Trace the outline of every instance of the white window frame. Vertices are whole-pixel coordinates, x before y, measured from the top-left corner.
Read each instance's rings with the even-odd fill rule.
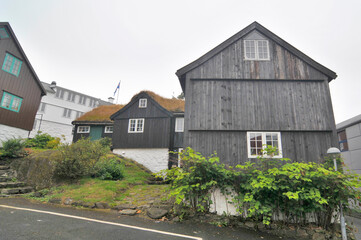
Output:
[[[105,126],[104,133],[113,133],[113,126]]]
[[[145,122],[144,118],[140,118],[138,119],[129,119],[128,126],[128,133],[143,133],[144,129],[144,126]],[[132,121],[136,121],[133,123],[135,123],[135,127],[133,131],[131,128],[131,123]],[[139,127],[137,127],[139,122],[142,122],[142,126],[141,130],[136,129]]]
[[[142,98],[140,99],[139,100],[139,108],[146,108],[147,106],[147,99],[146,98]]]
[[[184,132],[184,118],[176,118],[175,125],[175,132]]]
[[[256,158],[263,155],[253,155],[251,154],[251,150],[250,135],[253,134],[261,134],[262,138],[262,149],[265,149],[266,145],[266,138],[267,134],[277,134],[278,142],[278,153],[280,154],[272,156],[274,159],[275,158],[282,158],[282,146],[281,133],[279,132],[247,132],[247,142],[248,158]],[[265,157],[271,157],[271,156],[265,155],[262,156]]]
[[[67,108],[64,108],[63,113],[63,117],[67,118],[71,118],[71,116],[72,110]]]
[[[270,55],[269,44],[268,40],[244,40],[244,56],[245,60],[252,60],[265,61],[270,60]],[[255,51],[255,58],[247,57],[247,53],[246,42],[253,42],[254,47]],[[259,47],[260,46],[258,46],[260,42],[265,42],[267,46],[267,58],[260,58]]]
[[[77,129],[77,133],[90,133],[90,126],[78,126]]]

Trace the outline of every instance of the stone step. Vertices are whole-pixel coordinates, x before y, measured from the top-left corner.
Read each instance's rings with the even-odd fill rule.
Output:
[[[6,177],[0,177],[0,182],[8,182],[12,181],[12,178]]]
[[[18,188],[9,188],[1,189],[0,194],[4,195],[21,194],[28,193],[33,191],[33,188],[31,187],[22,187]]]
[[[25,185],[25,183],[23,182],[0,182],[0,189],[5,188],[13,188],[24,187]]]
[[[15,175],[15,174],[14,170],[8,169],[6,170],[0,170],[0,177],[11,177]]]
[[[0,165],[0,170],[6,170],[10,169],[10,166],[8,165]]]

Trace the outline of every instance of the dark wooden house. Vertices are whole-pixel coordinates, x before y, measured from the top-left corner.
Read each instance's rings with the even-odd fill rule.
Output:
[[[179,99],[170,99],[162,97],[150,91],[142,91],[134,96],[128,104],[110,117],[114,122],[113,145],[113,152],[132,159],[142,164],[154,172],[168,168],[172,163],[173,158],[168,151],[179,151],[183,146],[184,103],[184,101]],[[175,159],[175,164],[177,164],[177,159]]]
[[[110,116],[118,111],[123,108],[123,105],[102,105],[86,113],[73,121],[72,123],[74,126],[73,138],[73,142],[75,142],[82,138],[86,138],[90,137],[92,141],[107,137],[112,138],[113,136],[113,122],[110,118]]]
[[[27,137],[30,130],[32,130],[36,113],[38,109],[42,96],[46,94],[46,93],[36,74],[18,41],[9,23],[1,22],[0,25],[0,60],[1,64],[0,77],[0,141],[2,141],[14,137]]]
[[[204,154],[209,155],[216,151],[223,163],[233,165],[256,158],[262,151],[264,145],[269,145],[279,148],[274,157],[283,157],[290,158],[295,161],[319,161],[330,146],[337,146],[334,117],[329,87],[329,83],[338,76],[335,73],[312,59],[258,23],[254,22],[193,62],[178,70],[177,75],[185,95],[185,128],[184,147],[189,146]]]

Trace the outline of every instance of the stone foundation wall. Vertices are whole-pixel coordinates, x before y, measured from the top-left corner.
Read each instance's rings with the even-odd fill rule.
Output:
[[[146,149],[142,148],[139,148],[135,149],[114,149],[113,152],[114,153],[133,160],[141,164],[153,172],[157,172],[164,169],[168,169],[169,154],[169,150],[166,148],[150,148]]]
[[[29,133],[29,131],[22,129],[8,126],[0,124],[0,147],[2,147],[2,141],[5,141],[9,139],[16,138],[27,138]]]

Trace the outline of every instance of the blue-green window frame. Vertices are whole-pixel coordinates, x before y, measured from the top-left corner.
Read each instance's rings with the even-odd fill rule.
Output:
[[[18,77],[21,69],[22,63],[22,61],[11,54],[8,53],[7,52],[3,63],[2,70]],[[9,71],[5,69],[5,64],[6,66],[7,59],[9,56],[13,57],[13,62],[12,60],[11,66]],[[12,71],[14,67],[16,61],[19,61],[20,63],[19,68],[17,72],[18,73],[13,73]]]
[[[0,105],[0,107],[11,111],[18,112],[19,112],[22,104],[22,100],[23,100],[22,98],[14,95],[10,93],[4,91],[3,94]],[[11,98],[9,107],[8,108],[4,106],[3,107],[3,102],[5,98],[6,95],[10,95]],[[19,105],[18,110],[16,110],[12,109],[12,104],[13,106],[14,99],[19,99],[20,101]]]
[[[2,30],[5,32],[6,36],[5,37],[1,37],[0,35],[0,39],[10,38],[9,37],[9,35],[5,28],[0,28],[0,32]]]

